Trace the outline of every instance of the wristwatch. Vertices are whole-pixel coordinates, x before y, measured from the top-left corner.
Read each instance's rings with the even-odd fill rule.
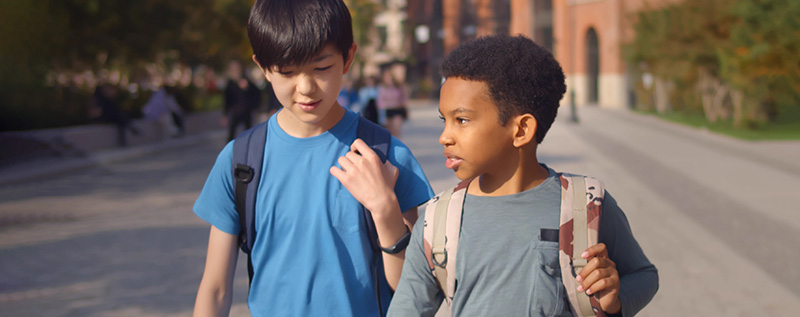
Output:
[[[402,251],[406,248],[409,243],[410,239],[410,231],[407,225],[406,226],[406,232],[395,244],[391,246],[386,248],[382,247],[379,246],[382,251],[389,254],[396,254]]]

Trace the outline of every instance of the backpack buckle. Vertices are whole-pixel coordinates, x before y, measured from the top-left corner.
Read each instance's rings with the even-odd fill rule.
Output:
[[[254,175],[253,168],[247,165],[239,164],[238,163],[236,167],[234,170],[234,176],[237,180],[238,181],[244,183],[248,183],[252,180]]]
[[[440,251],[432,251],[431,254],[432,254],[431,259],[434,264],[435,265],[441,268],[445,268],[446,265],[448,260],[448,255],[446,250],[442,250]],[[444,257],[442,261],[437,260],[437,255],[443,255]]]

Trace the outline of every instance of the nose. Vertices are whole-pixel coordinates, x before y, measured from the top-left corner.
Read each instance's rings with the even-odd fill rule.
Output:
[[[440,133],[439,142],[440,144],[446,147],[450,145],[454,144],[454,141],[448,130],[447,126],[445,125],[441,134]]]
[[[307,96],[312,94],[317,90],[317,85],[315,79],[312,75],[302,73],[298,77],[296,87],[297,92],[303,95]]]

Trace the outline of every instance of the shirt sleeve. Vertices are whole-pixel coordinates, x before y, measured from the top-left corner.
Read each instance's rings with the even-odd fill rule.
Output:
[[[199,196],[194,205],[193,210],[197,216],[224,232],[237,236],[240,230],[238,213],[236,212],[232,175],[232,154],[233,142],[231,140],[219,154],[211,170],[204,186]]]
[[[391,302],[387,316],[434,316],[441,305],[444,296],[430,270],[424,251],[423,240],[424,210],[419,219],[415,224],[410,243],[406,250],[404,263],[400,281]]]
[[[424,203],[433,197],[434,193],[424,172],[409,148],[396,138],[392,137],[390,156],[389,161],[398,168],[399,172],[398,180],[395,185],[395,193],[399,202],[400,207],[403,212],[420,205]]]
[[[599,236],[599,241],[605,243],[607,246],[610,259],[615,262],[620,279],[620,292],[621,310],[622,316],[633,316],[646,306],[655,295],[658,289],[658,275],[656,267],[650,262],[634,237],[627,218],[610,193],[606,192],[603,203],[603,213],[601,217],[601,222]]]

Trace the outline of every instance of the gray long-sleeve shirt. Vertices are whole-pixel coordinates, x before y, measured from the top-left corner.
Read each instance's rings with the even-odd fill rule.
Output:
[[[565,289],[561,281],[557,242],[540,240],[540,229],[558,229],[561,198],[561,186],[554,171],[549,169],[550,175],[546,181],[534,188],[517,194],[498,197],[467,196],[464,205],[461,234],[456,262],[456,287],[451,308],[454,316],[571,316]],[[600,226],[599,241],[607,245],[609,256],[616,264],[620,277],[620,296],[623,316],[633,316],[651,300],[658,288],[657,270],[649,261],[633,236],[627,219],[612,196],[606,192]],[[389,316],[433,316],[443,300],[443,295],[429,269],[422,245],[423,221],[418,221],[415,226],[405,260],[401,279],[389,309]]]

